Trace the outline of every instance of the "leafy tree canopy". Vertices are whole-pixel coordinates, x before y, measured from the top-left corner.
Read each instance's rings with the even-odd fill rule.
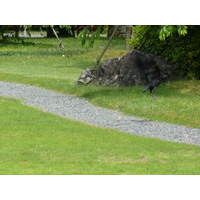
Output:
[[[188,26],[184,25],[163,25],[160,27],[159,36],[160,40],[165,40],[165,38],[173,35],[173,33],[178,32],[179,35],[186,35],[187,33]]]

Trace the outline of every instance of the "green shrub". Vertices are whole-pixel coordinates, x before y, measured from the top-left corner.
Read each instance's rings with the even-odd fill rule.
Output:
[[[188,32],[185,36],[177,34],[179,32],[174,32],[172,36],[164,39],[166,40],[160,40],[159,35],[161,26],[149,25],[138,25],[134,27],[133,37],[130,41],[130,43],[133,47],[135,49],[145,50],[157,55],[162,55],[176,67],[178,68],[181,74],[189,78],[195,78],[200,79],[200,65],[199,67],[200,41],[199,37],[200,33],[200,26],[196,26],[192,25],[188,26]]]

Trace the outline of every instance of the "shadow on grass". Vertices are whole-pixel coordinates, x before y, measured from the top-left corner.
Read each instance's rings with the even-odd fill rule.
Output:
[[[34,46],[37,44],[34,42],[26,42],[22,39],[17,40],[19,39],[14,39],[8,38],[10,39],[5,38],[7,39],[2,40],[4,39],[0,39],[0,46],[10,46],[8,45],[16,46],[23,46],[21,45],[26,46]],[[43,45],[42,43],[39,44]]]

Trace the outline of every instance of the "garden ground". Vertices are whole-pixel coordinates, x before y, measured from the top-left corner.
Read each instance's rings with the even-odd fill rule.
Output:
[[[22,105],[19,101],[0,97],[1,111],[1,151],[0,155],[1,159],[1,174],[200,174],[199,167],[200,147],[176,143],[161,141],[157,139],[153,139],[130,135],[120,132],[108,129],[94,127],[46,113],[41,112],[40,110]],[[76,87],[76,81],[83,70],[93,66],[97,57],[106,43],[106,39],[97,40],[93,49],[80,47],[80,42],[75,39],[63,39],[66,49],[58,49],[56,39],[26,39],[26,44],[10,44],[1,46],[0,55],[1,59],[0,70],[0,80],[29,84],[47,88],[88,99],[92,104],[121,111],[127,114],[136,116],[148,119],[185,125],[191,127],[200,128],[200,105],[199,96],[200,92],[199,81],[180,81],[171,83],[167,83],[159,86],[157,93],[157,100],[154,102],[149,94],[141,94],[142,87],[128,88],[116,88],[89,86]],[[125,43],[123,39],[115,39],[103,59],[111,57],[121,56],[126,53],[125,47]]]

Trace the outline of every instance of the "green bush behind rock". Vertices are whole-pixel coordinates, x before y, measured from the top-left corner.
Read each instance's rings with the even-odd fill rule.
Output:
[[[177,67],[180,73],[188,78],[195,79],[200,79],[200,61],[199,57],[200,53],[200,26],[194,25],[189,25],[187,33],[185,36],[177,34],[178,32],[173,33],[171,37],[168,37],[164,40],[160,40],[159,37],[160,27],[162,26],[156,25],[138,25],[133,28],[134,29],[133,33],[133,37],[130,41],[130,43],[134,49],[144,50],[150,52],[154,54],[163,56],[169,61],[176,67]]]

